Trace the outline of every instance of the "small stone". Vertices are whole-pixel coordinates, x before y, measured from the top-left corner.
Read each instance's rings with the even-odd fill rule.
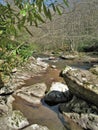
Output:
[[[54,65],[52,65],[51,68],[56,69],[56,66]]]

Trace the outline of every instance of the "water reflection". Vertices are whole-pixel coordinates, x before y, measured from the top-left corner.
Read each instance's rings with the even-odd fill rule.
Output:
[[[47,105],[44,101],[44,98],[42,101],[42,105],[49,108],[51,110],[56,113],[58,118],[62,124],[63,128],[62,126],[62,129],[58,128],[60,129],[58,130],[83,130],[80,126],[67,117],[63,114],[59,112],[58,108],[59,104],[52,106]],[[56,123],[55,125],[57,125]]]

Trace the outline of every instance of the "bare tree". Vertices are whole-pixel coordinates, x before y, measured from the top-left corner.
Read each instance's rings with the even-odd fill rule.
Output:
[[[47,24],[41,25],[40,25],[38,29],[34,28],[33,30],[33,32],[31,27],[31,30],[33,33],[34,34],[33,41],[37,43],[41,43],[47,49],[48,47],[55,48],[63,48],[67,46],[68,44],[70,50],[74,51],[77,50],[78,46],[84,42],[86,40],[98,39],[98,23],[98,1],[96,0],[80,0],[78,3],[77,0],[74,0],[74,2],[70,1],[71,5],[71,7],[69,4],[69,8],[62,8],[62,12],[63,12],[62,16],[59,16],[55,15],[51,22],[49,21],[47,21]]]

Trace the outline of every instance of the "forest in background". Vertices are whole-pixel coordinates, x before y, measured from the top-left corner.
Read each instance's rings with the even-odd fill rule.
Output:
[[[46,24],[39,25],[39,27],[38,28],[34,27],[30,28],[28,27],[32,33],[33,36],[29,39],[41,45],[39,46],[45,49],[43,50],[52,49],[57,49],[61,48],[61,49],[66,51],[66,49],[69,50],[78,51],[82,51],[83,47],[98,44],[98,5],[98,1],[96,0],[88,0],[82,1],[80,0],[79,2],[75,1],[74,2],[70,1],[71,3],[71,7],[69,4],[69,7],[65,9],[65,8],[61,11],[64,13],[60,16],[58,15],[54,15],[52,21],[47,21]],[[67,47],[69,48],[66,48]]]
[[[21,65],[26,61],[27,61],[29,57],[33,55],[34,52],[44,52],[48,50],[49,51],[59,51],[59,50],[64,52],[69,51],[67,52],[74,51],[72,52],[79,51],[84,51],[84,48],[87,47],[94,46],[97,50],[95,51],[98,51],[98,32],[97,27],[98,29],[98,4],[97,0],[84,0],[86,1],[80,0],[69,0],[68,3],[68,7],[65,0],[65,5],[60,3],[59,10],[56,5],[51,8],[47,9],[45,5],[41,6],[39,6],[40,1],[38,0],[38,9],[42,8],[41,10],[45,12],[39,12],[38,14],[38,11],[35,5],[33,5],[33,8],[27,3],[24,7],[19,7],[20,3],[18,3],[19,8],[18,9],[16,5],[15,8],[13,3],[11,3],[11,0],[7,0],[10,4],[7,5],[7,9],[5,6],[0,5],[1,11],[0,11],[2,18],[1,16],[0,23],[0,43],[1,41],[0,48],[0,72],[6,72],[4,73],[9,75],[16,66],[20,66]],[[11,8],[15,10],[17,12],[12,12]],[[33,9],[33,10],[31,14],[30,9]],[[45,14],[43,20],[43,13]],[[13,16],[17,16],[16,18]],[[28,20],[28,22],[25,21]]]

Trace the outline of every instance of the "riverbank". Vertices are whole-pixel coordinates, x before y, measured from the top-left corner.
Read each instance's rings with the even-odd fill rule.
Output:
[[[2,87],[0,91],[1,95],[0,96],[1,102],[0,106],[1,115],[1,119],[2,121],[0,121],[1,125],[1,129],[6,130],[15,130],[15,128],[11,127],[7,124],[6,123],[6,119],[8,119],[12,112],[16,110],[17,110],[23,113],[24,117],[27,119],[28,123],[21,128],[18,127],[18,129],[26,129],[24,128],[25,126],[29,130],[29,127],[27,127],[29,124],[29,126],[33,124],[38,124],[42,126],[46,126],[47,128],[51,130],[55,130],[59,128],[59,130],[66,130],[70,127],[70,130],[76,130],[76,129],[80,130],[83,129],[71,120],[73,119],[68,119],[68,116],[66,116],[60,113],[58,109],[58,104],[53,106],[50,106],[45,103],[43,99],[49,90],[53,82],[59,82],[65,84],[65,81],[60,76],[61,69],[64,69],[66,65],[69,65],[75,67],[75,68],[88,69],[95,64],[97,64],[97,58],[85,56],[85,59],[84,56],[73,59],[66,59],[53,55],[46,56],[46,55],[39,57],[40,55],[36,59],[32,57],[24,66],[13,73],[13,77],[10,81],[12,82],[7,83],[5,87]],[[43,87],[38,87],[37,89],[38,83],[37,85],[38,82],[40,86],[43,82],[46,85],[45,89],[42,96],[39,96],[39,92],[38,88],[40,88],[41,91]],[[29,103],[29,98],[25,98],[26,96],[27,94],[27,97],[30,97],[30,101]],[[5,123],[2,123],[3,119],[4,119]],[[34,90],[33,84],[34,85],[36,86]],[[6,118],[2,118],[5,116]],[[30,103],[33,102],[35,103]],[[74,128],[73,126],[74,123]]]

